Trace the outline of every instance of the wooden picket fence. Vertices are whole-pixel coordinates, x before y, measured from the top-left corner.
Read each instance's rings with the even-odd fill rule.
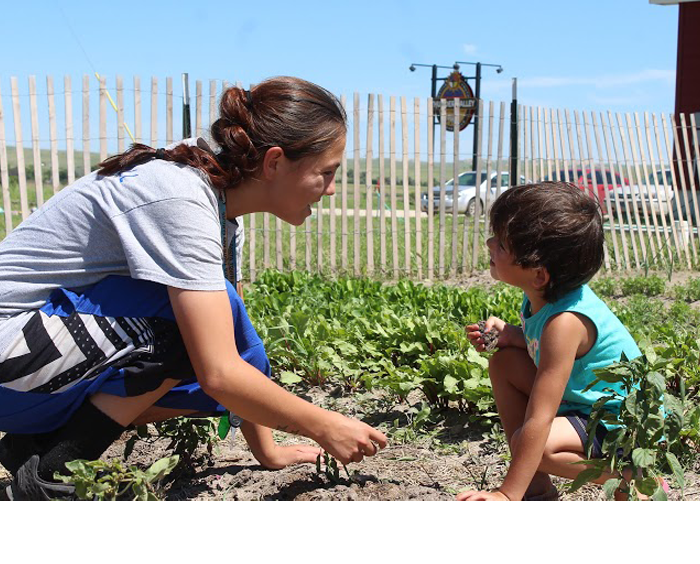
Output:
[[[423,279],[453,278],[487,268],[484,240],[489,234],[488,213],[481,213],[502,190],[499,181],[494,194],[477,192],[477,211],[471,216],[445,208],[445,183],[476,164],[477,177],[498,178],[510,170],[514,158],[519,176],[531,181],[555,178],[581,183],[578,172],[591,173],[590,183],[584,187],[594,197],[600,192],[606,221],[606,270],[692,269],[698,264],[698,133],[695,115],[625,114],[609,112],[583,112],[518,105],[513,117],[510,104],[479,101],[480,126],[474,151],[471,127],[461,135],[447,132],[447,116],[459,121],[458,106],[451,107],[444,101],[353,94],[351,102],[342,96],[348,115],[348,140],[337,182],[337,193],[318,203],[313,214],[302,227],[290,226],[267,214],[255,214],[245,218],[246,244],[242,265],[245,278],[252,280],[266,268]],[[56,93],[53,77],[46,77],[45,91],[38,94],[36,79],[31,76],[24,91],[15,77],[10,78],[10,94],[3,93],[0,79],[0,178],[6,235],[53,193],[96,168],[96,163],[113,153],[123,151],[133,140],[159,147],[181,138],[183,93],[174,93],[173,78],[165,78],[165,92],[155,76],[145,90],[136,76],[128,89],[120,76],[108,87],[106,79],[85,76],[80,90],[74,92],[70,76],[63,79],[63,91]],[[208,126],[217,118],[217,101],[227,82],[212,79],[205,94],[202,81],[195,81],[193,135],[207,135]],[[510,131],[512,118],[517,122],[517,155],[511,155]],[[25,156],[24,137],[31,136],[31,155]],[[14,137],[8,138],[6,132],[11,112]],[[427,211],[420,210],[423,193],[427,193]],[[437,204],[432,197],[434,188],[441,192]],[[76,119],[78,100],[83,119]]]

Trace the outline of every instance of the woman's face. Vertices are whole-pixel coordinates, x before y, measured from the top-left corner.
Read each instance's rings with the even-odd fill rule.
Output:
[[[280,163],[280,170],[275,183],[272,196],[272,213],[281,219],[293,225],[301,225],[311,213],[312,205],[318,202],[325,195],[333,195],[335,191],[335,178],[336,170],[340,165],[345,146],[344,135],[323,153],[319,155],[303,158],[297,161],[292,161],[283,156]]]

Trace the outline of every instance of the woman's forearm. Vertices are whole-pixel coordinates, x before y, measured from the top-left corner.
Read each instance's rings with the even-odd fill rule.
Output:
[[[245,420],[270,428],[302,435],[315,440],[321,435],[328,412],[288,392],[268,378],[254,367],[239,358],[230,365],[225,371],[218,375],[209,375],[200,378],[200,384],[205,392],[226,408]]]

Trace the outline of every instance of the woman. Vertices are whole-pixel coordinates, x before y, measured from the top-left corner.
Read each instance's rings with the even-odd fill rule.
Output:
[[[270,469],[315,460],[320,449],[305,446],[281,447],[273,442],[271,428],[310,437],[342,463],[358,462],[387,444],[384,435],[366,424],[317,407],[285,391],[269,379],[269,364],[262,344],[251,325],[242,303],[224,276],[222,261],[229,220],[248,213],[269,212],[294,225],[301,225],[322,196],[334,194],[334,179],[345,145],[345,114],[337,99],[321,87],[299,79],[282,77],[261,82],[251,92],[232,87],[222,94],[219,117],[210,129],[219,150],[215,152],[200,138],[156,150],[140,144],[103,162],[100,169],[59,192],[0,243],[0,430],[9,433],[0,442],[0,462],[15,476],[7,494],[12,499],[48,499],[70,494],[71,490],[53,482],[54,471],[64,472],[67,460],[98,458],[127,426],[180,416],[229,410],[243,419],[242,431],[257,459]]]

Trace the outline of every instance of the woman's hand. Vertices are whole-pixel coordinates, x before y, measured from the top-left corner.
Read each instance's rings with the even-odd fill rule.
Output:
[[[468,491],[459,493],[456,498],[457,501],[511,501],[507,496],[498,490],[492,491],[482,491],[470,490]]]
[[[315,463],[318,457],[322,452],[322,448],[308,445],[296,445],[286,446],[274,445],[276,446],[263,456],[257,457],[259,463],[264,467],[271,470],[278,470],[292,465],[304,463]]]
[[[354,418],[349,418],[334,412],[327,412],[325,424],[320,433],[313,437],[321,446],[325,450],[343,464],[347,464],[351,462],[361,462],[365,456],[372,456],[387,445],[387,440],[384,434],[370,426]]]
[[[492,316],[486,320],[485,329],[488,333],[491,329],[496,329],[499,333],[497,347],[502,348],[514,346],[525,348],[525,342],[521,327],[511,325],[496,317]],[[472,344],[479,353],[485,351],[485,345],[482,333],[479,329],[478,324],[471,324],[466,326],[467,336]]]

